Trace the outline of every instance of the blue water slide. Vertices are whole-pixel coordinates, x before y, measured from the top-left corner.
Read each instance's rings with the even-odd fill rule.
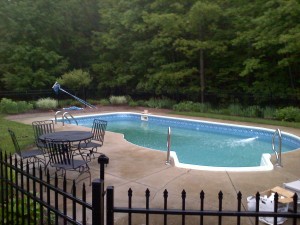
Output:
[[[96,108],[96,107],[81,99],[74,95],[73,95],[60,87],[60,84],[57,82],[56,81],[52,88],[56,94],[60,93],[58,92],[61,91],[71,96],[78,101],[87,106],[91,108]]]

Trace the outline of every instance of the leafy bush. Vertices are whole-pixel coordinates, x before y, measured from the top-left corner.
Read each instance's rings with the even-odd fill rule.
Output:
[[[274,119],[275,115],[275,109],[271,107],[268,107],[264,108],[262,112],[263,116],[263,118],[268,119]]]
[[[101,99],[99,103],[104,106],[109,105],[110,105],[110,101],[107,99]]]
[[[22,113],[30,110],[33,109],[33,105],[24,101],[20,101],[16,102],[11,100],[12,99],[3,98],[0,103],[0,112],[3,113],[14,114],[18,113]]]
[[[25,225],[28,218],[31,221],[41,221],[41,216],[42,208],[40,204],[36,202],[31,198],[26,195],[20,196],[15,196],[10,187],[10,185],[5,185],[0,188],[0,193],[4,193],[4,199],[1,199],[2,196],[0,194],[0,207],[8,208],[8,211],[4,210],[0,210],[0,218],[2,218],[1,224],[8,225],[13,224],[7,219],[13,218],[13,221],[15,221],[15,224],[20,224],[25,221]],[[14,183],[16,182],[16,175],[15,170],[7,170],[7,179]],[[49,221],[50,219],[51,224],[54,223],[54,213],[51,211]],[[18,215],[17,211],[20,213],[24,209],[24,217],[22,218]],[[43,217],[44,221],[48,220],[46,213]],[[9,199],[9,203],[4,201],[5,198]],[[13,208],[10,207],[11,203],[13,204]],[[40,193],[34,193],[37,195]],[[34,194],[31,192],[32,196]]]
[[[205,113],[203,112],[208,112],[212,109],[211,108],[210,104],[200,103],[195,103],[191,101],[183,101],[185,102],[181,102],[173,106],[173,110],[178,111],[195,112],[200,112]]]
[[[68,104],[72,101],[68,99],[66,100],[59,100],[58,103],[58,107],[62,108],[63,107],[69,106],[71,104]]]
[[[129,106],[133,107],[140,106],[144,107],[148,107],[148,106],[147,102],[149,101],[140,100],[134,101],[136,100],[131,99],[128,103]]]
[[[239,116],[243,115],[243,110],[241,106],[242,105],[236,104],[230,104],[228,108],[228,111],[229,115],[235,116]]]
[[[110,96],[109,101],[112,105],[123,105],[127,104],[127,100],[125,96]]]
[[[134,107],[139,106],[137,101],[132,100],[128,102],[128,105],[132,107]]]
[[[58,106],[58,104],[56,100],[55,99],[47,98],[43,98],[39,99],[36,103],[36,108],[43,109],[56,109]]]
[[[168,98],[162,98],[160,99],[153,98],[149,99],[149,100],[145,102],[147,107],[154,108],[158,108],[171,109],[176,103],[177,102]]]
[[[2,220],[2,224],[7,225],[11,224],[11,221],[7,220],[8,218],[12,218],[13,216],[13,221],[19,221],[15,224],[20,224],[28,219],[29,217],[30,221],[40,221],[41,217],[41,209],[42,211],[41,205],[35,202],[30,198],[28,196],[24,195],[22,198],[22,202],[20,196],[17,202],[17,197],[13,196],[12,200],[12,204],[14,205],[12,212],[10,206],[5,205],[4,203],[2,207],[7,207],[9,208],[8,212],[8,216],[6,210],[4,210],[4,215],[2,215],[2,210],[0,210],[0,214],[1,218],[5,218]],[[23,209],[24,211],[24,218],[20,217],[17,213],[18,210],[19,214]],[[50,215],[50,221],[54,222],[53,212]],[[45,221],[47,217],[48,216],[44,216]],[[29,208],[27,207],[29,204]]]
[[[284,107],[286,108],[278,109],[276,110],[275,115],[275,119],[283,121],[296,122],[300,122],[300,109],[295,107]]]
[[[248,117],[262,117],[262,110],[259,106],[255,105],[254,106],[250,106],[245,108],[243,111],[243,116]]]

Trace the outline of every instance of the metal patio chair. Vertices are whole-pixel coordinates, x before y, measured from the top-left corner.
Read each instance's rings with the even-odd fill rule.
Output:
[[[41,121],[34,121],[32,122],[32,126],[34,131],[35,141],[37,146],[43,148],[45,147],[44,141],[43,143],[39,138],[39,136],[44,134],[51,133],[55,132],[54,125],[54,121],[52,120],[45,120]]]
[[[33,164],[38,163],[38,167],[39,166],[41,162],[45,167],[45,162],[43,152],[41,149],[23,150],[20,149],[19,143],[16,137],[15,132],[10,129],[8,129],[8,131],[11,137],[15,150],[16,155],[22,159],[22,161],[26,159],[29,164]],[[27,163],[23,163],[24,167],[26,164]]]
[[[91,186],[91,176],[90,169],[88,165],[89,160],[86,160],[80,152],[75,150],[70,141],[58,140],[46,140],[45,143],[45,147],[44,151],[46,152],[49,157],[49,162],[50,166],[55,168],[56,172],[60,171],[62,172],[61,176],[65,176],[67,171],[74,171],[79,173],[79,174],[75,180],[76,180],[82,175],[86,172],[88,176],[81,179],[82,180],[88,178]]]
[[[93,133],[93,137],[91,140],[84,142],[79,143],[78,148],[82,150],[80,151],[89,150],[89,153],[88,153],[90,156],[93,155],[95,159],[94,153],[95,154],[100,154],[102,153],[98,152],[98,148],[102,147],[104,142],[104,138],[107,125],[107,121],[96,119],[94,119],[92,128],[91,132]]]

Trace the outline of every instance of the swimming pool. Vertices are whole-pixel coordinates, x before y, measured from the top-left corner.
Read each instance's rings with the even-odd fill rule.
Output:
[[[171,155],[174,159],[175,165],[180,167],[197,169],[239,171],[269,170],[273,169],[273,165],[269,162],[270,154],[273,154],[272,147],[272,138],[274,130],[253,127],[249,127],[201,121],[149,115],[143,118],[143,114],[137,113],[110,113],[88,116],[76,117],[78,124],[84,126],[91,127],[94,118],[102,119],[108,121],[107,131],[123,133],[126,140],[137,145],[157,150],[167,151],[166,143],[168,126],[171,128]],[[286,133],[282,133],[282,152],[290,151],[300,147],[300,141],[299,137]]]

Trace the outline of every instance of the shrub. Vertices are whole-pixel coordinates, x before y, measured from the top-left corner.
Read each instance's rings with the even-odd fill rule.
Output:
[[[148,105],[147,106],[147,101],[142,100],[138,100],[137,103],[138,107],[139,106],[147,107]]]
[[[127,100],[125,96],[110,96],[109,101],[111,104],[116,105],[122,105],[127,104]]]
[[[55,99],[47,98],[43,98],[39,99],[36,103],[36,107],[40,109],[56,109],[58,106],[58,104],[56,100]]]
[[[262,110],[263,118],[268,119],[274,119],[275,115],[275,109],[271,107],[266,107],[266,108]]]
[[[284,121],[295,122],[300,122],[300,109],[295,107],[287,107],[280,109],[276,110],[275,115],[275,119]]]
[[[100,102],[100,104],[104,106],[109,105],[110,105],[110,101],[107,99],[101,99]]]
[[[58,106],[56,107],[61,107],[61,108],[73,106],[82,107],[84,107],[84,104],[81,102],[77,100],[73,99],[63,99],[65,100],[61,100],[58,102]],[[87,102],[93,105],[94,104],[88,101]]]
[[[243,116],[248,117],[262,117],[262,110],[259,106],[255,105],[254,106],[250,106],[245,108],[243,111]]]
[[[13,221],[17,222],[16,223],[16,224],[20,224],[28,219],[28,220],[33,221],[39,221],[41,218],[41,212],[42,208],[40,204],[37,203],[26,195],[24,195],[21,202],[20,197],[15,196],[11,198],[12,203],[14,206],[12,211],[8,209],[8,213],[5,209],[4,211],[4,215],[2,215],[2,210],[0,210],[0,214],[1,218],[13,218]],[[3,220],[2,223],[4,225],[8,224],[6,225],[12,224],[11,221],[7,220]],[[24,211],[24,217],[22,218],[18,215],[17,211],[20,213],[23,209]],[[50,216],[50,221],[54,222],[53,217],[53,213],[51,213]],[[9,207],[4,202],[3,206],[5,207]],[[29,207],[24,207],[24,205],[27,206],[29,205]],[[18,200],[17,202],[17,198],[19,198]]]
[[[139,106],[137,101],[132,100],[128,102],[128,105],[132,107],[134,107]]]
[[[211,108],[210,104],[204,103],[195,103],[191,101],[183,101],[185,102],[181,102],[173,106],[173,110],[178,111],[195,112],[203,112],[201,113],[207,112],[211,110]]]
[[[58,107],[63,108],[63,107],[67,107],[71,105],[74,105],[75,100],[71,99],[65,99],[63,100],[59,100],[58,103]]]
[[[229,115],[238,116],[244,115],[243,114],[243,110],[241,106],[242,105],[236,104],[230,104],[228,108]]]
[[[33,109],[33,105],[24,101],[20,101],[16,102],[11,100],[12,99],[3,98],[0,103],[0,112],[3,113],[14,114],[18,113],[22,113],[30,110]]]
[[[146,101],[147,106],[151,108],[158,108],[171,109],[176,103],[177,102],[168,98],[160,98],[162,99],[151,98],[150,100]]]

